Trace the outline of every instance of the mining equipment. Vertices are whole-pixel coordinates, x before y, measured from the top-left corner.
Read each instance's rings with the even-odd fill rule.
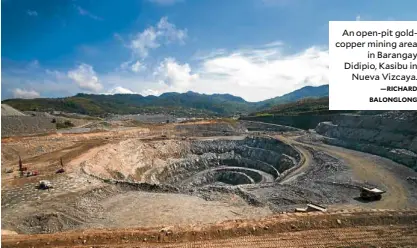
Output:
[[[40,189],[44,189],[42,190],[53,188],[53,187],[51,182],[47,180],[43,180],[39,182],[39,186],[37,187]]]
[[[361,187],[360,198],[367,201],[376,201],[381,200],[382,196],[382,194],[386,193],[386,191],[381,190],[377,188],[373,188]]]

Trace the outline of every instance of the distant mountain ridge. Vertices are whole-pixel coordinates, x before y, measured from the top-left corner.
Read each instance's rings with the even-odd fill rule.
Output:
[[[324,96],[328,96],[328,85],[325,85],[316,87],[308,86],[278,97],[259,102],[247,102],[243,98],[227,94],[202,94],[190,91],[183,93],[170,92],[157,96],[144,96],[136,94],[125,94],[103,95],[90,94],[80,93],[72,97],[56,98],[20,99],[10,99],[1,101],[21,111],[63,111],[98,116],[103,116],[110,113],[115,114],[154,114],[158,113],[188,116],[198,116],[217,115],[221,116],[237,114],[247,114],[256,111],[267,109],[275,105],[292,102],[305,98],[318,98]]]
[[[259,109],[266,109],[271,107],[275,105],[293,102],[300,100],[304,98],[318,98],[325,97],[329,95],[329,85],[327,84],[328,85],[315,86],[317,87],[311,86],[307,86],[281,96],[266,100],[258,103],[260,105]]]

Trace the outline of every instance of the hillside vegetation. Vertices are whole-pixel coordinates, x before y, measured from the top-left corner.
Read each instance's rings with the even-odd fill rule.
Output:
[[[323,97],[321,98],[307,98],[299,100],[298,101],[284,104],[280,104],[259,112],[252,113],[251,116],[270,116],[274,115],[283,116],[287,116],[310,115],[326,115],[340,113],[352,113],[356,111],[329,111],[329,97]]]
[[[2,101],[13,107],[22,111],[53,111],[53,110],[100,116],[110,113],[119,114],[137,114],[156,113],[186,115],[224,115],[250,109],[250,104],[240,98],[227,95],[204,95],[191,92],[182,94],[176,93],[167,93],[158,97],[152,96],[145,97],[140,95],[128,94],[102,95],[78,94],[72,97],[62,98],[17,99],[13,99]]]
[[[284,95],[263,101],[259,102],[258,105],[259,105],[258,110],[262,110],[272,108],[277,105],[294,102],[305,98],[317,98],[328,97],[329,93],[329,85],[323,85],[321,86],[316,86],[318,87],[311,86],[307,86],[294,91]]]
[[[165,93],[159,96],[144,96],[136,94],[122,94],[108,95],[80,94],[71,97],[61,98],[16,99],[10,99],[1,101],[21,111],[60,111],[83,114],[93,116],[104,116],[108,114],[169,114],[179,116],[229,116],[235,114],[246,114],[267,109],[276,104],[280,104],[295,101],[307,97],[317,98],[323,95],[328,95],[328,85],[316,87],[308,86],[282,96],[259,102],[248,102],[241,98],[228,94],[217,94],[209,95],[192,92],[182,93]]]

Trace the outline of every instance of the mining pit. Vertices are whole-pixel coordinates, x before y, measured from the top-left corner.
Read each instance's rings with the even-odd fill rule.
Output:
[[[163,227],[180,225],[191,226],[217,223],[228,220],[258,219],[276,214],[289,213],[309,203],[324,205],[329,211],[360,209],[402,209],[417,207],[416,183],[409,178],[416,178],[417,173],[410,168],[384,158],[323,143],[319,134],[283,126],[252,122],[240,122],[234,125],[227,123],[206,122],[189,124],[166,124],[156,127],[117,129],[96,133],[65,133],[43,136],[3,139],[2,144],[2,163],[5,168],[16,167],[16,153],[25,151],[31,155],[23,156],[23,162],[27,167],[40,171],[37,177],[19,178],[16,171],[9,173],[2,172],[2,228],[24,234],[53,233],[64,231],[103,228]],[[358,199],[359,189],[363,186],[380,188],[388,192],[379,202],[363,202]],[[39,180],[50,180],[54,187],[49,191],[36,189]],[[56,174],[58,160],[63,157],[65,173]],[[49,147],[43,150],[36,151],[37,147]]]

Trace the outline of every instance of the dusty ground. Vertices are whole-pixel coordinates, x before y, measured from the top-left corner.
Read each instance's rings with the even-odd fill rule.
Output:
[[[183,156],[182,151],[189,138],[204,141],[218,139],[241,140],[243,136],[221,136],[225,132],[221,132],[215,137],[189,137],[185,141],[182,128],[180,134],[172,124],[166,125],[112,129],[106,132],[86,133],[71,133],[32,137],[18,137],[2,139],[2,229],[6,229],[10,234],[1,238],[4,247],[43,247],[47,246],[64,247],[137,247],[145,241],[147,247],[175,247],[208,245],[206,239],[213,239],[209,247],[240,247],[255,242],[263,247],[279,244],[284,247],[309,247],[313,246],[332,247],[345,242],[353,246],[372,244],[378,247],[410,247],[416,243],[416,211],[407,209],[417,209],[417,185],[406,178],[416,177],[417,173],[406,167],[386,159],[364,153],[322,144],[310,136],[299,132],[271,135],[296,149],[302,157],[299,165],[272,183],[235,186],[220,190],[204,186],[195,190],[185,188],[176,193],[157,193],[151,190],[142,190],[108,183],[100,178],[112,178],[135,181],[160,182],[154,178],[155,171],[161,169],[170,161],[175,161]],[[362,202],[356,199],[360,185],[376,186],[387,191],[380,202]],[[309,202],[316,202],[328,207],[329,214],[275,214],[293,211],[295,207],[303,206]],[[18,154],[22,156],[24,167],[41,172],[38,177],[19,178],[16,171]],[[56,186],[50,191],[41,191],[35,188],[40,179],[48,179]],[[66,172],[62,174],[55,174],[61,157],[64,161]],[[10,235],[14,231],[27,234],[48,233],[43,236]],[[159,230],[163,227],[169,227],[175,235],[163,233],[163,239]],[[374,212],[369,209],[393,209],[402,211]],[[306,235],[314,235],[320,238],[304,238],[302,242],[296,240]],[[105,231],[96,228],[120,228],[112,231]],[[205,127],[203,131],[212,134],[214,129]],[[5,168],[15,168],[14,173],[6,173]],[[158,239],[176,243],[158,244]],[[342,209],[350,210],[345,214],[334,212]],[[199,128],[191,127],[192,133],[198,132]],[[52,234],[69,230],[68,234]],[[215,224],[226,220],[230,222]]]

